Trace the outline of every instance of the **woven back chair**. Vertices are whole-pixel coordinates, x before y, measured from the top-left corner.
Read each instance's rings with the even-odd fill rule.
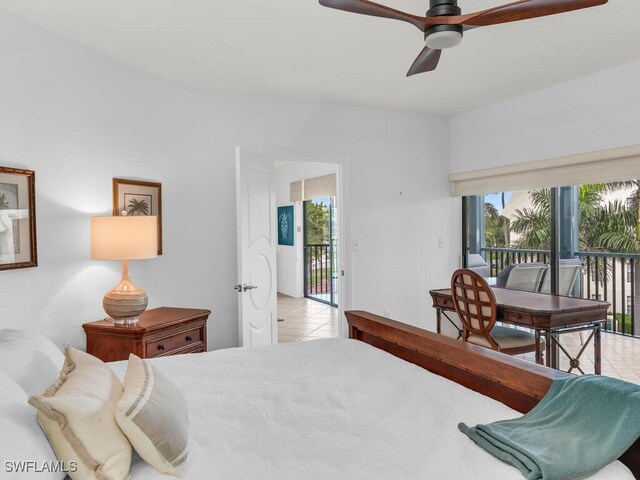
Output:
[[[454,272],[451,282],[451,289],[454,306],[463,326],[463,341],[493,349],[511,355],[537,351],[535,335],[527,331],[495,325],[498,318],[498,313],[495,297],[491,288],[483,278],[475,272],[467,269],[460,269]]]
[[[490,333],[494,326],[497,319],[497,310],[495,298],[493,292],[485,280],[478,274],[473,271],[465,269],[460,269],[453,273],[451,284],[452,295],[456,311],[463,326],[463,340],[468,341],[470,334],[485,336],[494,349],[498,350],[499,346],[492,337]]]

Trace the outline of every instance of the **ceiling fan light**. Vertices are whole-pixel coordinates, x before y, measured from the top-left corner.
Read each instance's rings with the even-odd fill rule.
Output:
[[[429,34],[426,38],[426,44],[428,48],[441,50],[449,48],[454,47],[460,44],[462,40],[463,36],[462,32],[449,30],[450,31],[440,31]]]

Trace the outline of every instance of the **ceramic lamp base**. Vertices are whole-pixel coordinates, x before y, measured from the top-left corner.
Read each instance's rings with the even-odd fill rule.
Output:
[[[106,294],[103,299],[103,308],[115,325],[131,325],[137,323],[140,315],[146,310],[148,303],[148,297],[145,291],[134,284],[129,277],[128,272],[128,262],[123,260],[123,274],[120,283]]]

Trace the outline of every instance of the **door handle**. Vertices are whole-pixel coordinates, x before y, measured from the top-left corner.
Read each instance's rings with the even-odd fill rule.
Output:
[[[239,293],[242,293],[242,285],[240,284],[237,284],[236,286],[235,284],[233,288]]]
[[[248,290],[256,289],[258,288],[257,286],[253,286],[245,284],[244,283],[242,288],[245,293]]]

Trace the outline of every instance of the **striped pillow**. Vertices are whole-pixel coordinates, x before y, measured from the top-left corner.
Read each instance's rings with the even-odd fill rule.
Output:
[[[120,382],[108,366],[99,359],[67,345],[65,352],[65,363],[59,378],[43,394],[31,396],[28,402],[38,410],[38,419],[59,459],[66,465],[76,464],[78,468],[68,473],[73,480],[120,480],[128,478],[131,460],[131,445],[116,423],[114,416],[114,410],[123,390]]]
[[[115,417],[118,424],[140,456],[157,470],[162,473],[173,475],[178,477],[182,477],[182,467],[187,458],[188,446],[188,431],[189,425],[187,403],[181,391],[155,367],[131,353],[124,382],[124,393],[116,408]]]

